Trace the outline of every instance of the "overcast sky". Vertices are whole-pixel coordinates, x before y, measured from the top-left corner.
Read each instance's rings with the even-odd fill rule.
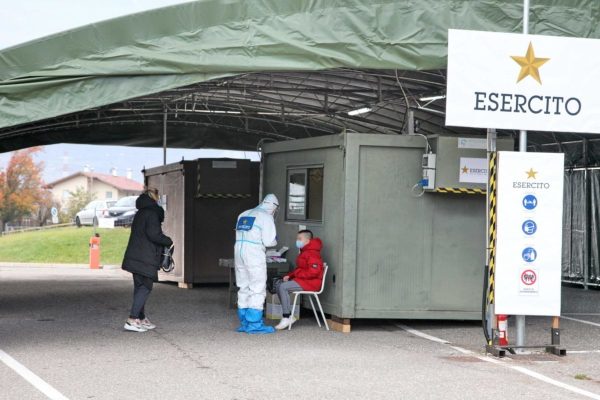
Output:
[[[9,0],[0,0],[0,49],[14,46],[35,39],[88,24],[129,14],[190,1],[191,0],[23,0],[19,1]]]
[[[10,47],[59,32],[96,22],[146,10],[187,2],[192,0],[23,0],[19,1],[9,0],[0,0],[0,49]],[[44,179],[49,182],[87,167],[97,172],[110,173],[111,168],[116,168],[119,175],[125,175],[127,169],[131,169],[135,180],[142,181],[142,175],[140,171],[143,167],[152,167],[162,164],[162,149],[146,149],[127,147],[60,144],[44,147],[44,151],[38,154],[36,159],[45,163]],[[257,161],[259,155],[252,153],[206,150],[169,149],[168,154],[168,162],[176,162],[184,158],[188,160],[209,157],[250,158]],[[0,154],[0,169],[4,168],[10,157],[10,153]]]

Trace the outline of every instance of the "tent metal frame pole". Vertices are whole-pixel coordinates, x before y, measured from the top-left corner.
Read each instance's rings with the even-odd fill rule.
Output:
[[[167,108],[165,105],[163,113],[163,165],[167,165]]]

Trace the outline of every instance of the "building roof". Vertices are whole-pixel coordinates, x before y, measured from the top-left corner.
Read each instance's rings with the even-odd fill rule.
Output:
[[[138,192],[142,192],[144,188],[144,185],[138,182],[128,178],[120,176],[114,176],[109,174],[105,174],[88,172],[78,172],[65,177],[64,177],[48,184],[47,185],[48,188],[52,188],[56,185],[79,176],[83,176],[101,181],[121,191]]]

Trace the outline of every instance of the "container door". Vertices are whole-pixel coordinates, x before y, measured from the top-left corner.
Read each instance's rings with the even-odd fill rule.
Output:
[[[426,240],[427,224],[424,217],[425,199],[414,196],[410,188],[420,179],[422,149],[390,147],[360,146],[360,153],[357,241],[356,306],[356,316],[361,317],[396,317],[400,311],[426,310],[429,304],[429,269],[423,266],[429,264],[425,258],[428,251]]]

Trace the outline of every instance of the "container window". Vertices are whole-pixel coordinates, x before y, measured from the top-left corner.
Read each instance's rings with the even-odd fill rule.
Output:
[[[307,190],[306,179],[306,170],[293,170],[288,172],[288,190],[287,213],[287,218],[291,220],[306,220],[306,194]]]
[[[323,199],[323,167],[300,168],[288,170],[287,205],[286,214],[287,220],[302,221],[322,221]]]

